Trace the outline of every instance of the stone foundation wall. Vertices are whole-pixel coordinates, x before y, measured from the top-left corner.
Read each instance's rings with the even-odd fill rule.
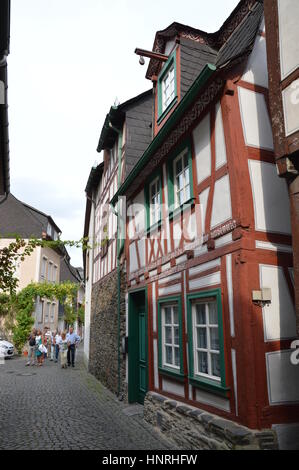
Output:
[[[93,286],[91,304],[90,335],[90,344],[89,371],[108,388],[117,395],[118,393],[118,278],[117,269]],[[125,278],[125,274],[121,268],[121,291],[120,314],[120,348],[122,338],[126,333]],[[126,366],[125,357],[120,352],[120,397],[122,398],[127,395],[125,380],[126,376]]]
[[[275,431],[267,429],[262,431],[253,430],[199,409],[167,398],[154,392],[148,392],[144,405],[144,416],[145,420],[154,426],[158,427],[166,436],[174,441],[181,449],[188,450],[268,450],[278,449],[277,437]]]

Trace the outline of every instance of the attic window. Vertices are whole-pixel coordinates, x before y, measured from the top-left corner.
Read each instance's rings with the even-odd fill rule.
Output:
[[[176,102],[177,98],[176,67],[176,49],[165,64],[158,79],[158,123],[161,122]]]
[[[47,235],[51,237],[52,235],[52,227],[50,223],[48,223],[47,228]]]

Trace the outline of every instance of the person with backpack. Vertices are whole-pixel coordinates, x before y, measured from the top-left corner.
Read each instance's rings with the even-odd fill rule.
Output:
[[[33,329],[28,339],[29,346],[28,357],[28,361],[26,365],[27,366],[35,366],[36,364],[36,329]]]

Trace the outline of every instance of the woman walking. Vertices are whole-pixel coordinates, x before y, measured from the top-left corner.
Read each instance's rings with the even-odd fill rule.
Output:
[[[43,365],[43,359],[44,355],[43,350],[43,340],[41,330],[37,330],[37,335],[35,339],[36,341],[36,354],[38,365],[41,366]]]
[[[61,362],[61,367],[63,368],[67,368],[67,358],[68,346],[68,342],[66,338],[66,334],[64,331],[62,334],[61,332],[61,337],[59,341],[60,352]]]

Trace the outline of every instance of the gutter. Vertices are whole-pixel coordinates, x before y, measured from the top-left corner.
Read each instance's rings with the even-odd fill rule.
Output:
[[[175,110],[174,111],[151,143],[133,169],[127,178],[113,197],[110,203],[111,205],[115,206],[119,196],[123,195],[130,185],[136,178],[148,162],[149,160],[158,149],[168,134],[177,123],[187,109],[192,103],[194,98],[214,73],[217,70],[215,65],[207,64],[206,65],[200,74]]]

